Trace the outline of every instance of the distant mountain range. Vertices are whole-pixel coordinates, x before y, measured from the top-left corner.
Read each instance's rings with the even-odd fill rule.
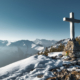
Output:
[[[25,40],[21,40],[13,42],[12,42],[5,40],[0,40],[0,67],[4,66],[8,64],[16,61],[22,59],[26,58],[32,55],[37,53],[39,51],[45,50],[46,47],[49,47],[53,45],[58,41],[55,40],[51,40],[41,39],[37,39],[33,41]]]
[[[33,55],[40,51],[44,51],[47,46],[49,50],[51,47],[51,46],[56,47],[58,47],[61,43],[65,45],[66,45],[70,38],[67,39],[63,39],[58,41],[54,40],[39,39],[34,40],[34,41],[25,40],[21,40],[13,42],[12,42],[5,40],[0,40],[0,67],[4,66],[16,61],[29,57],[32,55]],[[80,37],[79,35],[78,38]]]
[[[41,39],[37,39],[33,41],[25,40],[21,40],[13,42],[12,42],[5,40],[0,40],[0,46],[22,46],[20,47],[24,46],[28,46],[26,45],[30,46],[32,44],[40,45],[45,47],[50,46],[56,43],[58,41],[54,40],[51,40]]]

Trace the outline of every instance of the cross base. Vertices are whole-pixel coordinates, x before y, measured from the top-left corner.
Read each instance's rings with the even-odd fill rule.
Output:
[[[75,42],[76,40],[77,39],[70,40],[72,39],[68,40],[71,41]]]
[[[74,39],[75,40],[69,40],[67,44],[64,49],[63,54],[64,55],[66,55],[66,51],[70,54],[67,56],[74,57],[80,57],[80,46],[78,42]]]

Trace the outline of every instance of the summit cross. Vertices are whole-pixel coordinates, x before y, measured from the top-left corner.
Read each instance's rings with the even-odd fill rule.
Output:
[[[64,16],[63,21],[67,21],[70,22],[70,38],[71,40],[75,40],[75,36],[74,29],[74,23],[80,23],[80,20],[74,19],[74,13],[72,11],[70,14],[70,18],[67,18],[65,17]]]

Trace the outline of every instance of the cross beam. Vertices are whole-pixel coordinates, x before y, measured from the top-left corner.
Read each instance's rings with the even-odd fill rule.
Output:
[[[72,22],[76,23],[80,23],[80,20],[74,19],[75,20],[68,18],[64,17],[63,20],[64,21]]]
[[[74,13],[72,11],[70,14],[70,18],[68,18],[64,17],[63,20],[63,21],[67,21],[70,22],[70,39],[73,40],[75,39],[74,27],[74,23],[80,23],[80,20],[74,19]]]

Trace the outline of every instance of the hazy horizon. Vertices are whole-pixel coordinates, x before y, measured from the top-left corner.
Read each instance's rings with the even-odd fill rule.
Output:
[[[24,40],[34,41],[38,39],[37,37],[35,40],[24,39],[14,40],[7,40],[7,41],[13,42],[17,41]],[[60,40],[51,39],[52,40],[58,41]],[[1,39],[0,40],[6,41],[6,40],[5,38],[5,40]],[[45,40],[51,40],[49,39],[44,39]],[[43,40],[43,39],[39,39],[39,40]]]

